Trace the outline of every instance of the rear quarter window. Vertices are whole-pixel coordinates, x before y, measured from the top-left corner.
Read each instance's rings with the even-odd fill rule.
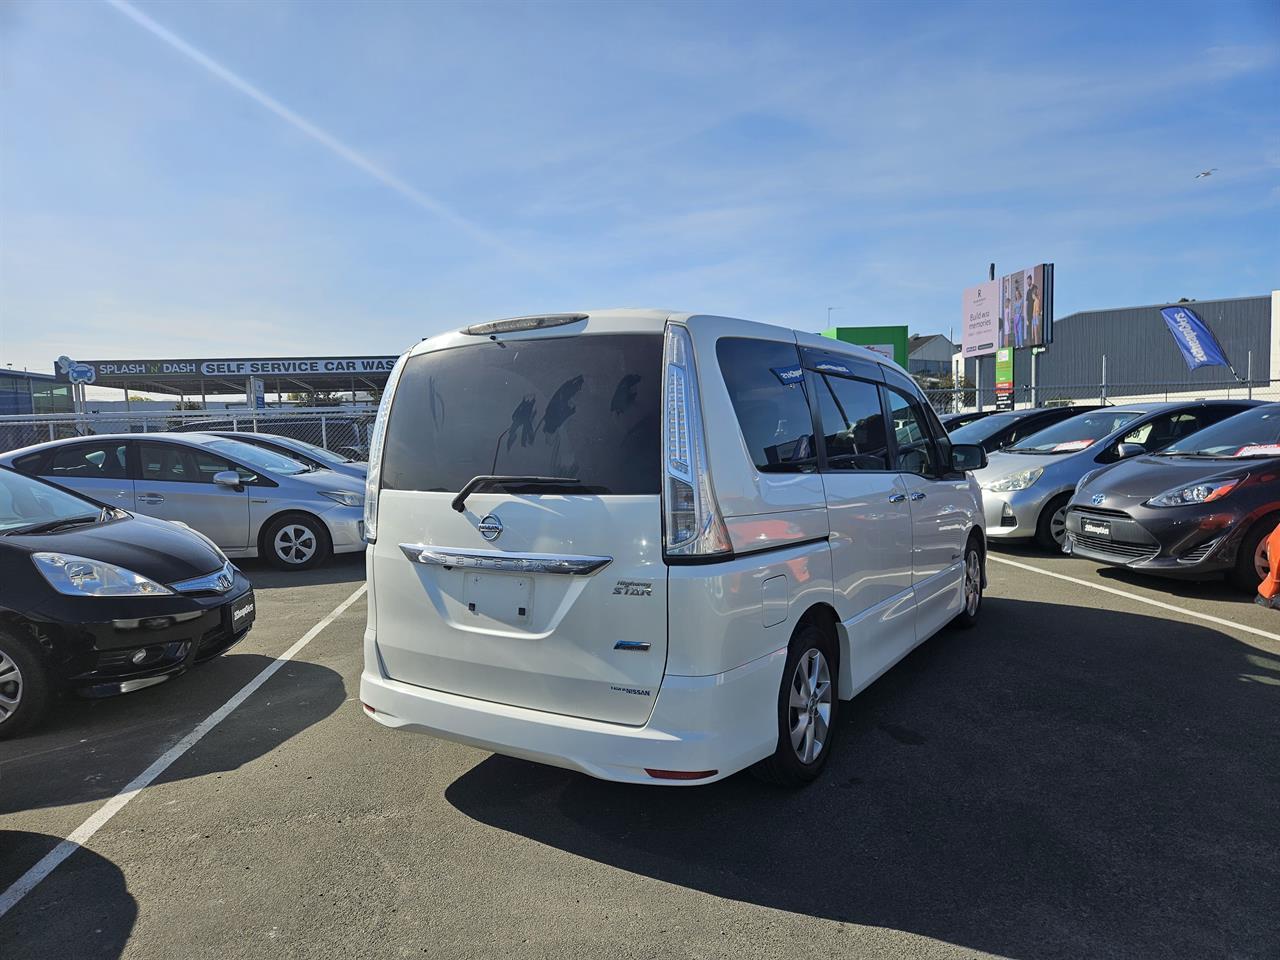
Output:
[[[799,354],[795,344],[744,338],[723,338],[717,342],[717,358],[746,446],[756,468],[762,472],[811,472],[817,467],[813,425]]]
[[[571,337],[497,341],[482,339],[473,344],[409,357],[392,402],[385,443],[382,484],[384,489],[455,492],[477,475],[565,477],[580,480],[582,493],[602,495],[658,495],[660,488],[662,335],[656,334],[587,334]]]

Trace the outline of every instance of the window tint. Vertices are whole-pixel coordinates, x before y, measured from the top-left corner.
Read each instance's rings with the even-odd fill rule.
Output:
[[[170,444],[142,443],[140,447],[141,479],[146,480],[168,482],[212,483],[212,478],[216,473],[236,469],[226,460],[201,450]]]
[[[809,472],[817,469],[812,419],[806,396],[804,378],[795,344],[742,338],[723,338],[716,344],[719,365],[746,444],[755,466],[763,472]]]
[[[827,468],[834,471],[855,470],[883,471],[889,469],[886,429],[877,386],[864,381],[817,374],[817,398],[825,444]]]
[[[126,443],[118,441],[69,445],[56,449],[47,461],[43,473],[53,479],[123,479],[127,477],[126,462]]]
[[[383,485],[386,489],[455,492],[477,475],[564,477],[582,481],[572,488],[527,488],[538,493],[656,494],[660,491],[662,335],[656,334],[597,334],[498,342],[480,338],[472,345],[413,356],[406,363],[392,405],[384,448]]]
[[[930,437],[925,415],[917,402],[894,389],[887,389],[886,394],[897,447],[896,470],[928,476],[937,476],[935,447]]]

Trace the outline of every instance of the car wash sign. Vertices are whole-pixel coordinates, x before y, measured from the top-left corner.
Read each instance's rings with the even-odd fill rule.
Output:
[[[347,356],[343,357],[117,360],[72,361],[61,357],[55,371],[59,379],[68,382],[74,374],[82,382],[117,384],[150,382],[195,386],[203,380],[234,381],[242,385],[246,378],[295,379],[309,383],[334,382],[349,382],[352,378],[385,381],[396,361],[396,356]]]

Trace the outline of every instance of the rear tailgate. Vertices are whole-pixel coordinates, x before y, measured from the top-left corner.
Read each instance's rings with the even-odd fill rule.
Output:
[[[585,334],[470,345],[410,357],[396,392],[388,427],[373,567],[377,607],[377,644],[385,669],[393,679],[454,694],[574,716],[635,725],[646,722],[663,676],[666,656],[666,569],[661,556],[661,511],[659,498],[661,334]],[[490,474],[566,477],[581,483],[549,488],[491,484],[468,496],[462,513],[450,507],[456,492],[473,476]]]

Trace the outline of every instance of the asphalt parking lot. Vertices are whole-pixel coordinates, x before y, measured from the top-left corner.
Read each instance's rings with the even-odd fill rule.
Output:
[[[363,716],[357,697],[365,606],[361,595],[317,634],[312,629],[363,585],[363,560],[348,558],[296,578],[251,565],[260,610],[253,634],[230,654],[170,684],[114,700],[69,702],[47,730],[0,746],[0,896],[87,820],[99,829],[0,918],[0,953],[5,959],[86,957],[832,957],[1274,957],[1280,954],[1280,734],[1280,618],[1219,586],[1176,585],[1101,570],[1088,562],[1024,552],[996,553],[982,624],[973,632],[946,631],[918,649],[842,712],[839,749],[822,782],[802,792],[781,792],[744,775],[694,790],[625,787],[381,728]],[[312,640],[124,807],[108,801],[311,630]]]

